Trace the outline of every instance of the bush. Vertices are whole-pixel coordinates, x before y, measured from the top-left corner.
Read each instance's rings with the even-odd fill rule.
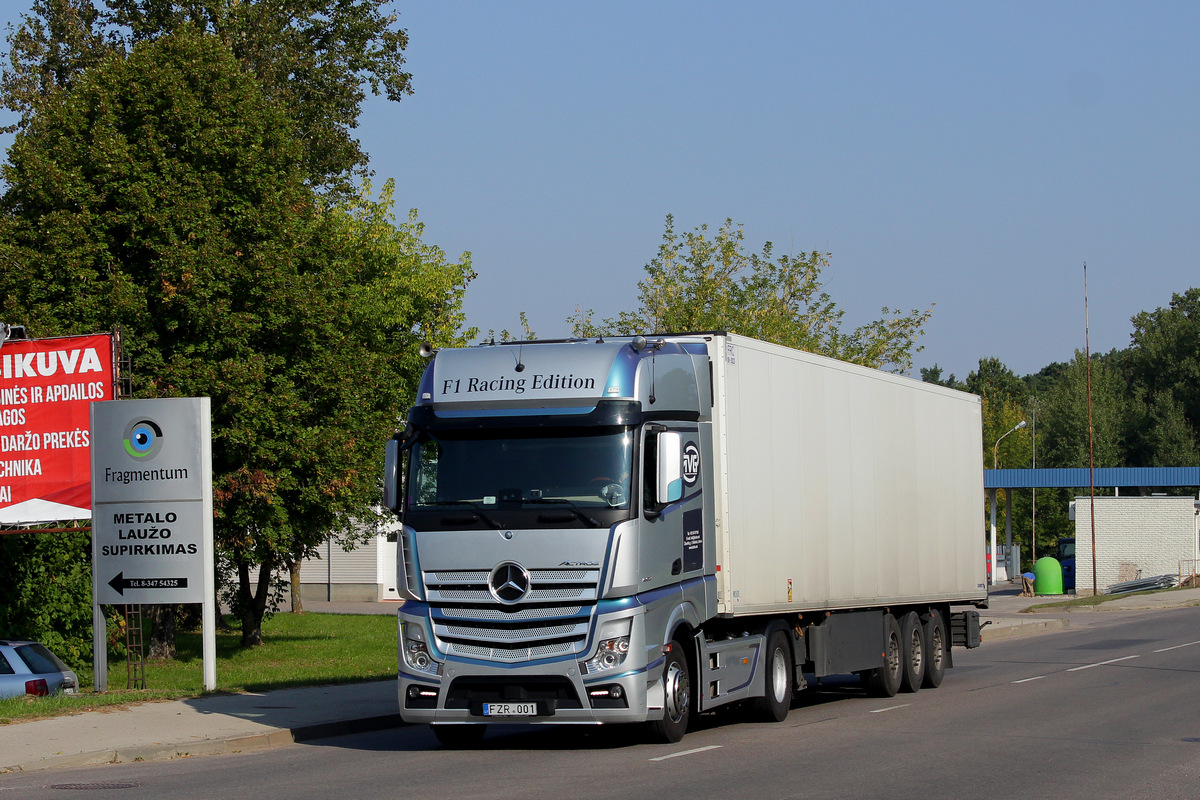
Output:
[[[90,670],[93,657],[91,539],[89,533],[42,533],[34,531],[0,535],[0,636],[41,641],[75,670]]]

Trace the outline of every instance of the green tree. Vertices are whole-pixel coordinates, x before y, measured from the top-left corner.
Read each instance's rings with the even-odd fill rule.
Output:
[[[1132,346],[1125,353],[1124,361],[1137,402],[1137,417],[1130,434],[1132,457],[1139,466],[1189,466],[1200,463],[1200,288],[1192,288],[1181,294],[1174,294],[1169,306],[1133,316]]]
[[[1195,431],[1189,421],[1183,404],[1168,391],[1159,391],[1147,398],[1144,390],[1139,390],[1131,402],[1131,430],[1129,434],[1130,449],[1129,460],[1131,466],[1154,467],[1194,466],[1200,463],[1200,452]]]
[[[420,223],[389,224],[390,203],[357,202],[344,211],[318,204],[306,183],[304,154],[286,108],[266,93],[219,39],[184,26],[173,34],[137,44],[127,56],[115,52],[69,87],[48,93],[17,137],[3,171],[8,187],[2,202],[17,268],[0,274],[4,319],[25,319],[38,336],[122,326],[126,350],[137,358],[133,389],[138,397],[203,396],[212,397],[215,529],[218,545],[238,570],[244,645],[259,643],[271,572],[353,512],[367,515],[376,485],[373,461],[399,418],[415,370],[413,338],[452,339],[461,323],[461,295],[471,276],[469,262],[450,264],[439,251],[420,242]],[[256,565],[262,578],[252,586],[249,572]]]
[[[1008,367],[995,357],[980,358],[978,369],[968,374],[964,389],[980,396],[982,402],[983,438],[986,449],[985,466],[990,469],[994,466],[1018,468],[1029,466],[1032,453],[1031,441],[1027,429],[1005,437],[996,452],[995,443],[1022,420],[1026,420],[1026,408],[1029,396],[1025,383]],[[993,455],[998,455],[997,464],[993,465]]]
[[[0,637],[25,638],[42,642],[77,670],[91,667],[93,649],[90,553],[91,549],[90,536],[85,533],[42,533],[32,531],[0,535]]]
[[[943,369],[936,363],[931,367],[923,367],[919,370],[922,381],[951,388],[962,391],[966,390],[965,383],[957,379],[956,375],[952,373],[948,377],[943,377]]]
[[[1087,373],[1087,360],[1080,350],[1062,378],[1045,399],[1044,416],[1039,418],[1039,425],[1045,437],[1039,449],[1039,464],[1046,467],[1072,468],[1089,467],[1093,446],[1095,467],[1122,467],[1126,462],[1124,433],[1128,416],[1128,395],[1126,383],[1110,361],[1093,356],[1091,376],[1092,387],[1091,414],[1093,434],[1089,444]]]
[[[348,546],[377,532],[383,518],[372,510],[377,498],[382,442],[393,432],[426,364],[418,353],[421,341],[440,347],[465,346],[477,331],[463,329],[462,304],[468,282],[474,277],[468,253],[453,264],[441,249],[422,241],[423,227],[413,210],[406,221],[397,225],[393,214],[394,182],[388,180],[376,200],[367,184],[353,200],[324,214],[316,236],[314,258],[322,263],[320,292],[323,302],[304,324],[306,335],[300,347],[288,356],[303,368],[296,374],[302,402],[294,411],[300,427],[290,459],[293,483],[281,492],[289,520],[261,537],[251,559],[240,553],[234,563],[272,563],[295,571],[330,535]],[[265,571],[259,571],[260,584],[252,596],[244,595],[241,601],[256,603],[261,618],[268,598]]]
[[[353,135],[367,88],[394,101],[411,92],[411,75],[403,70],[407,33],[396,26],[397,16],[384,12],[385,0],[346,0],[334,4],[309,0],[213,0],[179,3],[166,0],[109,0],[100,7],[89,0],[35,0],[31,12],[9,36],[8,64],[0,76],[0,84],[4,105],[22,115],[21,126],[29,123],[42,100],[57,89],[69,89],[109,54],[130,51],[139,44],[172,34],[184,27],[213,35],[223,43],[244,70],[253,75],[267,99],[290,113],[294,124],[301,173],[309,185],[345,197],[351,195],[351,175],[365,176],[368,157]]]
[[[770,241],[757,253],[746,251],[743,230],[729,219],[711,236],[707,224],[681,235],[675,231],[673,216],[667,215],[664,236],[656,257],[645,267],[646,276],[639,283],[639,309],[599,323],[593,322],[591,310],[580,309],[569,321],[576,336],[589,336],[604,332],[630,334],[635,333],[725,330],[878,368],[910,370],[918,339],[932,311],[915,310],[906,315],[884,308],[882,318],[847,332],[842,329],[843,312],[823,289],[820,273],[829,266],[829,254],[775,255]]]

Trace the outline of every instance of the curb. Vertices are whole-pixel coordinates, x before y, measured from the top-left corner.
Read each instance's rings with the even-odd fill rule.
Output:
[[[266,749],[325,738],[385,730],[404,726],[398,713],[365,718],[312,724],[288,729],[275,729],[263,733],[177,744],[167,744],[99,750],[82,753],[50,756],[22,764],[0,767],[0,774],[54,769],[83,768],[109,764],[167,760],[199,756],[233,754]]]
[[[986,642],[997,641],[1062,630],[1070,626],[1069,619],[1053,618],[1031,622],[1024,622],[1019,624],[997,627],[992,630],[985,628],[981,633],[981,641]]]

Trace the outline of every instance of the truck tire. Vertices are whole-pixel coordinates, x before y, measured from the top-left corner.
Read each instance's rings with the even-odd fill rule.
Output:
[[[443,746],[450,749],[470,749],[478,746],[484,737],[486,726],[478,724],[450,725],[435,724],[431,725],[434,735]]]
[[[941,612],[933,608],[923,625],[925,641],[926,661],[923,686],[927,688],[936,688],[942,683],[945,673],[947,661],[947,642],[946,631]]]
[[[691,682],[690,668],[686,654],[679,642],[675,640],[667,654],[663,670],[664,694],[664,705],[662,718],[651,723],[650,728],[651,735],[654,740],[663,743],[676,743],[684,737],[691,719],[694,700]]]
[[[902,668],[900,678],[900,690],[907,693],[917,692],[921,687],[925,676],[926,666],[926,653],[924,632],[918,615],[914,612],[909,612],[902,617],[899,624],[902,646]]]
[[[882,660],[881,666],[863,672],[862,677],[869,694],[880,697],[893,697],[898,692],[901,680],[903,648],[899,625],[892,614],[883,614],[884,630]]]
[[[753,717],[764,722],[783,722],[788,715],[793,697],[794,687],[792,651],[787,640],[787,633],[780,629],[774,629],[768,636],[764,662],[765,684],[765,696],[753,699],[751,707]]]

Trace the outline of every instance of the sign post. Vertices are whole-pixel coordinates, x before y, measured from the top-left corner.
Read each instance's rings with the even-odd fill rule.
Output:
[[[214,566],[212,511],[211,427],[210,398],[169,398],[98,403],[91,405],[94,638],[95,642],[94,685],[97,691],[107,691],[106,630],[100,605],[202,603],[203,686],[207,692],[216,688]]]

